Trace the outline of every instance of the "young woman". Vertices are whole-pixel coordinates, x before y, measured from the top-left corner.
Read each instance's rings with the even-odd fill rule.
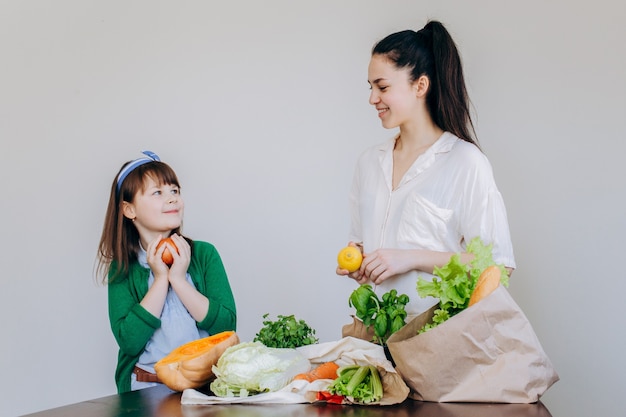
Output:
[[[420,299],[416,291],[417,276],[432,278],[433,267],[446,265],[453,253],[461,253],[461,260],[468,261],[471,255],[464,252],[465,246],[473,238],[479,236],[485,244],[493,244],[494,261],[505,265],[511,271],[515,265],[505,205],[495,183],[490,163],[481,151],[475,138],[460,58],[454,42],[441,22],[430,21],[419,31],[406,30],[389,35],[374,46],[368,70],[368,81],[371,87],[370,103],[375,107],[383,126],[389,129],[398,128],[399,132],[389,140],[365,151],[358,160],[351,193],[352,219],[350,244],[362,247],[364,259],[360,269],[353,273],[337,268],[337,274],[349,276],[358,282],[375,284],[377,292],[384,293],[394,288],[410,297],[407,313],[418,314],[437,303],[436,299]]]
[[[109,316],[112,330],[119,347],[118,361],[115,377],[119,393],[149,387],[159,383],[153,367],[155,363],[175,348],[190,341],[228,330],[236,330],[236,308],[228,279],[219,254],[211,243],[192,240],[181,235],[184,207],[178,179],[174,171],[153,153],[143,152],[146,156],[124,164],[113,181],[99,249],[99,271],[108,287]],[[172,253],[173,262],[170,267],[161,258],[166,249]],[[168,236],[173,243],[158,244]]]

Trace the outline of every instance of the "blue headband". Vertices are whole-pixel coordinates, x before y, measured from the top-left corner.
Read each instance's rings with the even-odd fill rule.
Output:
[[[142,153],[147,156],[136,159],[127,164],[122,170],[119,174],[117,180],[117,185],[116,190],[118,195],[119,193],[123,182],[130,173],[138,167],[144,164],[155,161],[160,161],[160,158],[154,153],[150,151],[143,151]]]

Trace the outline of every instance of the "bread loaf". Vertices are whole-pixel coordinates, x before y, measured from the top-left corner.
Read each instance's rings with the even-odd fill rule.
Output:
[[[501,277],[501,272],[498,266],[493,265],[486,268],[481,274],[471,295],[469,302],[468,307],[473,305],[487,296],[499,286]]]

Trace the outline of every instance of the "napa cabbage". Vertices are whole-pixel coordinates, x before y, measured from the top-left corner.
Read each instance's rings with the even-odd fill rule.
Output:
[[[212,368],[216,378],[210,385],[210,389],[216,396],[225,397],[244,397],[261,393],[277,391],[287,385],[297,374],[308,372],[311,367],[309,360],[295,349],[291,348],[270,348],[259,342],[245,342],[227,348],[218,361]]]

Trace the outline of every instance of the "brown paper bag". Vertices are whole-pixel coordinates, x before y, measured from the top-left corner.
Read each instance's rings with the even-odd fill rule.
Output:
[[[347,324],[342,327],[342,337],[352,337],[367,341],[372,343],[374,336],[374,332],[373,327],[367,328],[360,319],[352,315],[353,322]]]
[[[543,393],[559,379],[549,359],[542,348],[527,318],[504,287],[500,286],[492,294],[433,329],[418,335],[417,331],[431,319],[435,307],[413,319],[388,339],[388,347],[395,362],[397,370],[411,389],[410,397],[419,400],[438,402],[478,402],[529,403],[536,402]]]
[[[381,346],[360,338],[352,337],[344,337],[340,340],[335,342],[329,342],[304,346],[297,349],[314,365],[332,361],[341,366],[353,364],[364,365],[373,365],[378,369],[383,387],[383,397],[379,402],[375,402],[365,405],[391,405],[400,403],[408,398],[410,389],[386,357]],[[306,398],[312,402],[316,399],[316,389],[312,389],[306,394]],[[345,398],[343,404],[352,404],[351,399]],[[326,389],[328,384],[317,389],[317,391],[322,391]]]
[[[373,326],[367,327],[364,324],[360,319],[352,315],[353,322],[347,324],[342,327],[342,337],[351,337],[367,341],[371,343],[375,343],[374,338],[375,333],[374,332]],[[383,346],[383,351],[387,360],[391,362],[391,365],[395,368],[395,363],[387,346]]]

